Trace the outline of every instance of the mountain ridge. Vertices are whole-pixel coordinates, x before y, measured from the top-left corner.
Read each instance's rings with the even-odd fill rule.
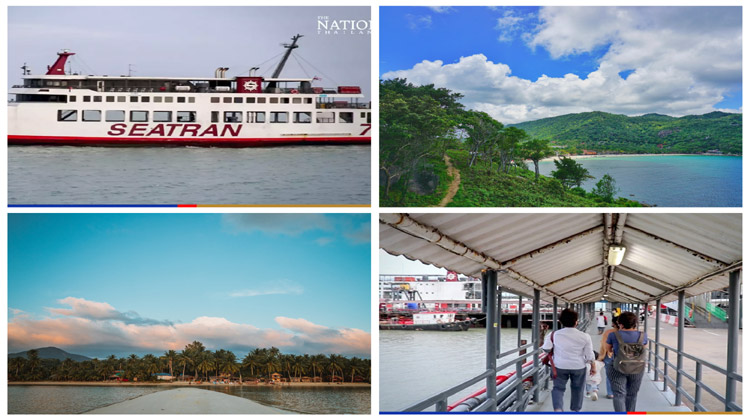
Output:
[[[68,358],[78,362],[92,360],[92,359],[87,356],[69,353],[59,348],[50,346],[31,350],[38,350],[38,357],[41,359],[51,359],[64,360]],[[29,350],[15,353],[8,353],[8,359],[19,357],[24,358],[28,358],[27,354]]]

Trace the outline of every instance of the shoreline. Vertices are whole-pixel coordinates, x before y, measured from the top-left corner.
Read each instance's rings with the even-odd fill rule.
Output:
[[[372,384],[366,383],[331,383],[327,382],[311,383],[288,382],[270,385],[264,383],[224,384],[203,383],[199,384],[194,383],[172,382],[168,383],[150,382],[93,382],[71,381],[38,381],[22,382],[15,381],[8,382],[8,386],[121,386],[125,387],[132,386],[176,387],[183,388],[214,387],[234,387],[238,386],[251,387],[268,387],[285,388],[292,387],[296,388],[313,387],[360,388],[370,388]]]
[[[549,157],[539,160],[546,162],[553,161],[562,157],[567,157],[575,160],[580,159],[603,158],[626,157],[661,156],[705,156],[728,157],[743,157],[740,155],[725,155],[703,154],[690,154],[686,153],[682,154],[676,153],[663,153],[665,154],[644,153],[640,154],[636,153],[632,153],[628,154],[607,154],[585,155],[576,155]]]

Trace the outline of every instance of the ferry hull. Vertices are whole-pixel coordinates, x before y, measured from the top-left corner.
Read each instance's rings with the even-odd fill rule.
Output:
[[[371,137],[287,137],[265,138],[239,138],[235,137],[215,138],[177,137],[173,138],[163,137],[156,138],[152,137],[91,137],[69,136],[38,136],[8,135],[8,145],[36,145],[59,146],[91,146],[114,147],[138,146],[165,147],[183,147],[187,146],[200,147],[267,147],[297,145],[342,145],[371,144]]]
[[[467,331],[471,323],[470,321],[463,321],[461,322],[455,322],[440,324],[380,324],[379,329],[384,330],[394,330],[417,331]]]

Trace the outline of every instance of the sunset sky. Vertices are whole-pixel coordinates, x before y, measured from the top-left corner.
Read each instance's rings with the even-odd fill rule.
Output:
[[[10,353],[49,345],[91,357],[153,353],[160,354],[169,349],[181,350],[192,340],[202,341],[210,350],[225,348],[241,356],[256,347],[276,346],[286,353],[334,353],[370,357],[370,215],[354,214],[10,214],[8,226],[8,294],[9,308],[8,341]]]

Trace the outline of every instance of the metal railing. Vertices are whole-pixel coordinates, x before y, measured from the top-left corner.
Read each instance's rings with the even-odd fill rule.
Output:
[[[727,313],[721,308],[709,302],[707,302],[705,308],[708,313],[712,315],[718,319],[722,321],[726,321],[727,319]]]
[[[448,412],[448,399],[462,391],[469,393],[469,388],[482,381],[497,377],[499,371],[515,366],[515,373],[504,382],[498,389],[494,399],[488,398],[486,391],[482,396],[474,398],[474,405],[465,408],[464,412],[503,411],[523,411],[536,390],[546,388],[547,380],[549,375],[548,370],[541,362],[537,366],[531,365],[524,369],[523,365],[525,361],[543,353],[541,349],[533,350],[534,343],[530,343],[500,354],[498,358],[500,359],[524,350],[533,349],[528,353],[518,356],[491,370],[487,370],[479,375],[428,398],[401,411],[406,412],[421,412],[432,408],[437,412]],[[524,387],[524,380],[531,378],[537,373],[538,382],[534,383],[528,389]]]
[[[659,375],[662,375],[663,391],[667,391],[670,384],[673,388],[675,393],[674,406],[681,405],[681,399],[684,398],[694,406],[694,411],[708,411],[702,403],[703,392],[708,393],[724,404],[728,408],[734,411],[743,411],[735,400],[734,396],[724,395],[702,382],[703,376],[703,368],[705,367],[717,372],[733,381],[742,382],[742,375],[729,372],[725,369],[686,353],[680,352],[675,348],[649,339],[647,360],[648,372],[654,372],[653,381],[659,383]],[[695,362],[695,376],[691,375],[683,369],[678,369],[677,365],[669,361],[670,352],[678,358],[685,358]],[[681,378],[686,378],[694,384],[694,395],[690,394],[687,389],[678,383],[682,384]],[[669,377],[669,368],[675,373],[676,379]],[[658,355],[663,348],[663,356]]]

